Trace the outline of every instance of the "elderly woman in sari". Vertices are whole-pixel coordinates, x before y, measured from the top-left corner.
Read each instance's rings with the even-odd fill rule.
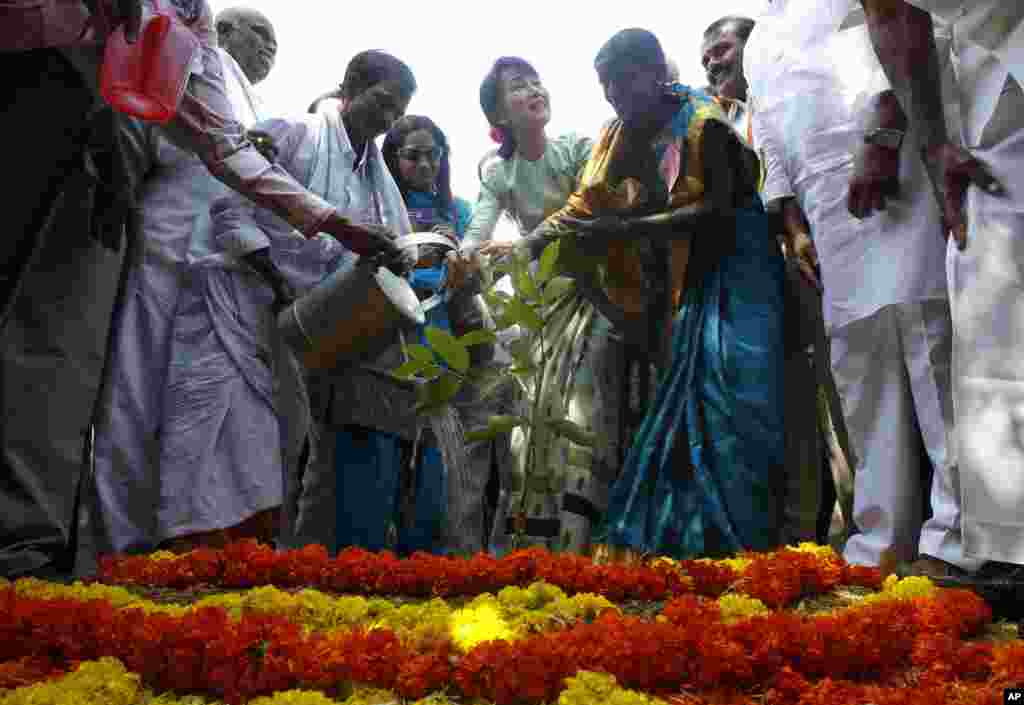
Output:
[[[646,30],[628,29],[617,34],[599,51],[595,65],[606,95],[618,117],[605,127],[577,190],[563,210],[550,217],[520,246],[536,252],[554,238],[561,238],[560,259],[564,270],[575,275],[578,289],[602,307],[623,330],[639,330],[662,372],[659,388],[611,492],[607,519],[609,545],[634,551],[685,556],[773,547],[778,541],[778,486],[784,455],[782,384],[783,360],[783,263],[756,192],[757,162],[709,95],[667,81],[666,60],[657,38]],[[572,250],[584,256],[565,257]]]

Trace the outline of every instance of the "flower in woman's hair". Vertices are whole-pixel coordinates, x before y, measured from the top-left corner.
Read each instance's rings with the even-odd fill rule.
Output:
[[[493,126],[489,131],[489,135],[492,140],[493,141],[498,144],[502,144],[506,141],[507,137],[506,131],[502,127]]]

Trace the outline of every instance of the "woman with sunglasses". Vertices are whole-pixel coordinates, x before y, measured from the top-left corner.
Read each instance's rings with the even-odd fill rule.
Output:
[[[407,207],[413,232],[432,232],[450,240],[452,251],[456,250],[470,223],[472,211],[469,201],[452,196],[450,178],[449,145],[445,135],[429,117],[406,116],[396,122],[386,137],[381,150],[384,161],[393,175]],[[446,286],[447,268],[445,257],[446,248],[432,245],[420,246],[417,266],[407,277],[426,308],[426,324],[419,333],[420,343],[429,346],[424,329],[430,326],[451,332],[457,336],[484,327],[484,315],[470,289]],[[470,477],[463,496],[452,498],[460,507],[460,524],[463,530],[448,537],[447,550],[463,553],[477,553],[484,546],[484,495],[491,468],[492,442],[467,442]],[[484,403],[475,403],[468,388],[454,400],[463,424],[470,431],[485,428],[490,415],[497,412]],[[429,485],[444,493],[444,471],[440,462],[420,467],[417,476],[416,496]],[[493,358],[493,346],[475,346],[470,349],[473,364],[482,364]]]

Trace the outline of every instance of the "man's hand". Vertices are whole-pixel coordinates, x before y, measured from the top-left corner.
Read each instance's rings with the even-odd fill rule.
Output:
[[[858,153],[853,174],[851,177],[847,203],[849,212],[856,218],[862,219],[886,208],[886,199],[899,197],[899,174],[900,150],[874,144],[864,144]]]
[[[478,251],[480,255],[489,257],[500,260],[512,255],[517,247],[515,241],[495,241],[491,240],[483,244]]]
[[[119,27],[124,26],[126,39],[130,43],[134,43],[137,39],[141,28],[143,0],[83,0],[93,17],[97,20],[107,33],[111,32]]]
[[[794,235],[788,235],[784,236],[787,257],[795,259],[798,265],[801,274],[807,283],[819,292],[823,289],[817,274],[818,262],[818,257],[813,241],[807,233],[799,232]]]
[[[356,225],[344,217],[334,212],[321,227],[321,231],[330,235],[347,248],[361,256],[371,257],[380,256],[385,260],[401,260],[402,252],[395,243],[395,237],[391,230],[383,226],[374,224]]]
[[[456,250],[448,253],[446,257],[447,267],[447,276],[445,284],[451,289],[460,289],[479,273],[481,266],[480,256],[475,252],[467,255]]]
[[[967,223],[964,207],[967,189],[972,183],[992,195],[1003,195],[1004,190],[997,180],[991,175],[986,166],[961,147],[950,143],[941,143],[924,149],[922,155],[943,209],[945,225],[956,241],[958,249],[965,250],[967,245],[966,237]]]

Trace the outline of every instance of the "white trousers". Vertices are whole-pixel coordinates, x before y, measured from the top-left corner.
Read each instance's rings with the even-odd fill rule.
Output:
[[[955,328],[954,357],[954,388],[963,485],[964,543],[967,554],[976,558],[1024,564],[1024,370],[1024,213],[1008,210],[1006,202],[972,189],[968,210],[968,249],[950,253],[949,264]]]
[[[912,560],[919,551],[970,570],[977,567],[964,557],[960,533],[960,506],[955,457],[950,451],[953,422],[951,391],[952,325],[949,304],[944,299],[886,306],[872,315],[834,330],[832,340],[832,366],[847,423],[852,449],[859,462],[855,473],[854,520],[860,532],[848,541],[844,556],[850,563],[878,565],[885,553],[891,552],[897,560]],[[930,496],[933,515],[922,527],[919,438],[923,441],[935,470]]]

